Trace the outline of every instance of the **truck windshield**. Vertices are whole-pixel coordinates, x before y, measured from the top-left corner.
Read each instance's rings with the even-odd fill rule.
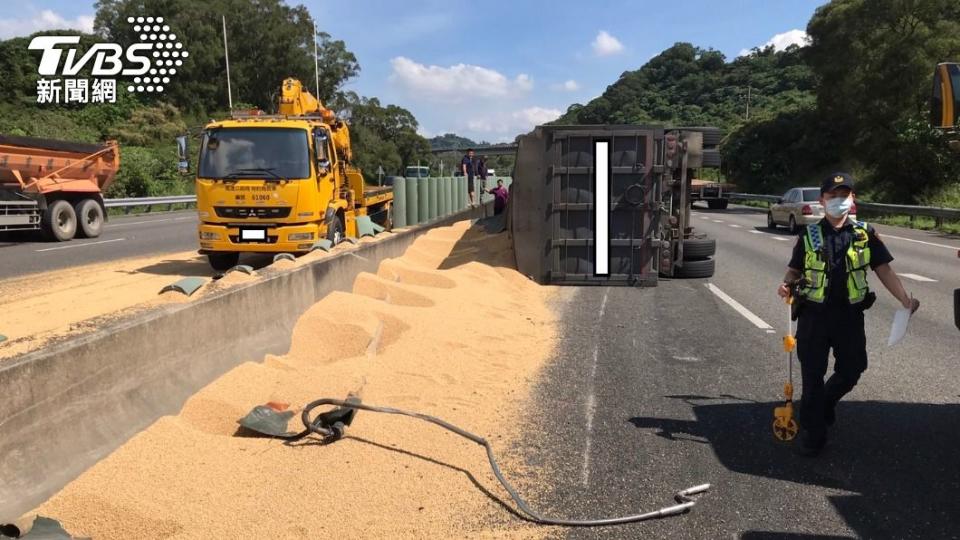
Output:
[[[205,133],[201,146],[198,177],[217,179],[247,177],[277,179],[302,179],[310,177],[309,154],[307,131],[299,129],[271,128],[223,128],[210,130]]]

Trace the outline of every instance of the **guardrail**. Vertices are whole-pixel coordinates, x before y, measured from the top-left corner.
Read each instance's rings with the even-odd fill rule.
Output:
[[[874,203],[863,201],[856,201],[857,208],[881,214],[898,215],[908,215],[912,223],[917,216],[934,218],[936,228],[942,227],[944,220],[960,221],[960,209],[924,206]],[[776,203],[781,197],[773,195],[767,195],[731,192],[729,195],[732,200],[755,200]]]
[[[151,211],[153,206],[162,206],[166,205],[168,210],[172,210],[173,205],[180,204],[192,204],[196,203],[196,195],[183,195],[179,196],[172,196],[150,197],[104,199],[105,208],[123,208],[127,214],[135,207],[147,207],[147,213]]]

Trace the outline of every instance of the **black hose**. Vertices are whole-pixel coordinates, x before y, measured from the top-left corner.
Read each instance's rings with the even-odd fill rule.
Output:
[[[484,447],[493,473],[527,519],[538,524],[569,526],[600,526],[624,524],[685,513],[697,503],[691,496],[703,493],[710,488],[710,484],[703,484],[677,492],[674,497],[678,504],[647,513],[614,518],[583,520],[562,519],[546,517],[531,508],[521,497],[504,476],[494,456],[492,447],[487,440],[451,424],[434,416],[392,408],[362,404],[355,400],[342,400],[327,398],[322,398],[309,403],[303,410],[301,417],[306,430],[293,437],[300,438],[311,432],[321,435],[328,442],[342,436],[345,428],[339,421],[333,427],[319,423],[320,417],[311,421],[310,412],[318,406],[330,405],[358,410],[413,417],[439,426],[474,442]]]

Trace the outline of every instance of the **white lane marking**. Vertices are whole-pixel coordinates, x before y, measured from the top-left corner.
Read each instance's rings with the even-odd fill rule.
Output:
[[[123,226],[134,225],[146,224],[181,221],[190,220],[194,220],[198,219],[194,216],[189,217],[173,218],[162,219],[133,222],[119,222],[107,225],[105,227],[112,228],[118,228]]]
[[[773,328],[767,323],[747,309],[741,304],[711,283],[707,283],[706,287],[719,298],[728,304],[750,322],[760,329],[772,332]]]
[[[749,233],[754,234],[762,234],[762,232],[760,231],[754,230],[750,230]]]
[[[789,242],[790,240],[790,239],[778,236],[774,236],[773,239],[776,240],[780,241]]]
[[[107,240],[102,241],[85,243],[72,243],[68,245],[64,246],[34,250],[37,252],[44,252],[82,247],[94,245],[103,244],[122,241],[127,240],[124,238],[117,239]]]
[[[590,391],[587,398],[586,409],[586,438],[583,456],[584,463],[581,478],[583,486],[587,486],[589,482],[589,457],[592,444],[592,426],[596,408],[596,401],[594,387],[594,383],[598,360],[599,344],[597,343],[593,349],[591,371],[589,380],[590,384]],[[609,288],[606,288],[604,294],[599,311],[598,324],[598,328],[602,323],[602,319],[608,299]]]
[[[736,224],[730,224],[729,227],[734,228],[741,228],[741,226]]]
[[[891,235],[884,233],[881,235],[881,239],[889,238],[926,245],[930,246],[943,248],[958,251],[960,251],[959,247],[946,245],[912,239]]]
[[[609,185],[609,141],[595,141],[594,145],[595,149],[594,155],[595,167],[595,201],[597,210],[595,216],[595,274],[605,276],[609,274],[609,218],[610,208]]]
[[[921,282],[937,282],[938,280],[915,274],[909,273],[898,273],[899,276],[916,281]]]
[[[591,390],[587,397],[586,408],[586,439],[583,454],[583,466],[581,478],[583,486],[588,486],[590,473],[590,451],[592,444],[592,426],[596,408],[596,399],[592,385]],[[593,363],[592,374],[595,373],[598,355],[598,344],[593,351]],[[593,378],[591,375],[591,383]]]
[[[713,219],[712,221],[715,223],[724,223],[724,221],[722,220]]]

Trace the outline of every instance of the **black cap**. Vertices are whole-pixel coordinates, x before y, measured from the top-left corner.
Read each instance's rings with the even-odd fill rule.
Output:
[[[831,175],[824,180],[821,186],[821,195],[840,187],[846,187],[853,191],[854,189],[854,180],[852,176],[846,173],[838,172]]]

